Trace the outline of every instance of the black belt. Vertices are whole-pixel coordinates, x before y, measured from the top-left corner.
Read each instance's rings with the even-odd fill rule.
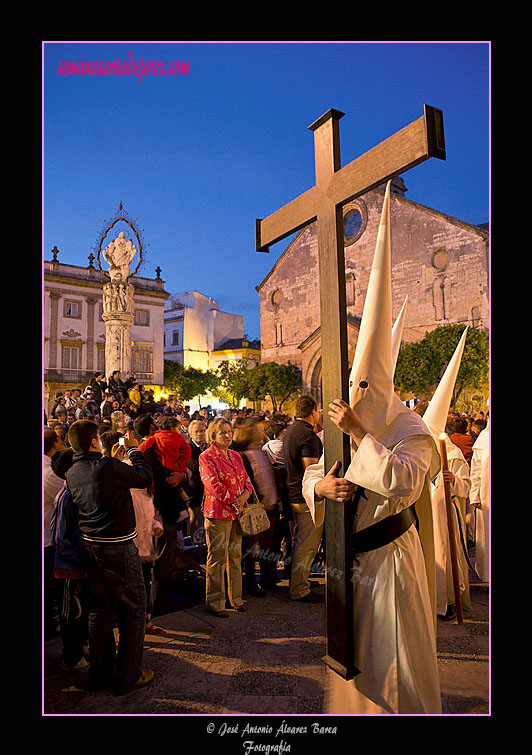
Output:
[[[405,533],[416,520],[415,505],[411,506],[372,525],[360,531],[354,533],[352,542],[353,546],[353,554],[367,552],[384,546],[392,542],[401,535]]]

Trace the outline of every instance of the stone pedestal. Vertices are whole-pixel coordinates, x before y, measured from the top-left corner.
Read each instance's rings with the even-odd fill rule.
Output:
[[[122,380],[126,380],[130,373],[131,365],[131,341],[130,332],[133,319],[133,303],[134,289],[133,285],[119,281],[113,280],[103,286],[103,317],[106,327],[105,354],[105,366],[106,374],[110,375],[116,370],[120,371]]]

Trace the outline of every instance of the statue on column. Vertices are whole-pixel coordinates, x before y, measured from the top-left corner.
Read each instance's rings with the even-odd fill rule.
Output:
[[[131,238],[126,241],[123,230],[114,241],[113,239],[102,253],[104,258],[109,263],[109,274],[112,280],[119,274],[123,281],[127,283],[130,273],[130,265],[133,258],[137,252],[137,248],[133,243]]]
[[[108,375],[114,370],[118,370],[125,376],[129,375],[130,369],[130,330],[133,319],[134,303],[134,287],[129,281],[131,262],[137,251],[131,239],[126,241],[124,232],[120,232],[117,238],[111,242],[103,252],[104,259],[108,262],[110,281],[103,285],[103,316],[106,326],[106,348],[105,353],[106,371]]]

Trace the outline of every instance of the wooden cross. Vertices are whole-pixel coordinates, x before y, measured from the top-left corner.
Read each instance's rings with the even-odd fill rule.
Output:
[[[256,220],[256,251],[268,252],[271,245],[317,220],[319,258],[322,360],[322,394],[325,420],[329,403],[338,396],[349,403],[349,377],[343,219],[342,205],[397,176],[431,157],[446,159],[442,111],[425,104],[424,115],[341,169],[338,120],[345,114],[331,108],[308,128],[314,133],[316,185],[266,218]],[[359,673],[354,655],[354,616],[352,575],[353,567],[352,552],[353,502],[346,505],[325,500],[325,535],[327,570],[326,591],[327,653],[324,659],[327,665],[347,680]],[[341,475],[349,467],[351,457],[349,437],[326,421],[324,436],[324,462],[326,473],[337,459],[342,462]]]

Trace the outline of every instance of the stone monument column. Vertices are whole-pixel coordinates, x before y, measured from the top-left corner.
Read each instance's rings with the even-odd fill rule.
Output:
[[[129,283],[130,264],[137,250],[130,239],[126,242],[124,232],[120,232],[118,238],[111,242],[103,252],[103,257],[109,264],[109,271],[110,281],[103,286],[103,318],[106,328],[105,353],[105,370],[108,377],[115,370],[120,371],[122,380],[126,380],[130,373],[131,361],[131,348],[130,331],[134,316],[134,286]]]

